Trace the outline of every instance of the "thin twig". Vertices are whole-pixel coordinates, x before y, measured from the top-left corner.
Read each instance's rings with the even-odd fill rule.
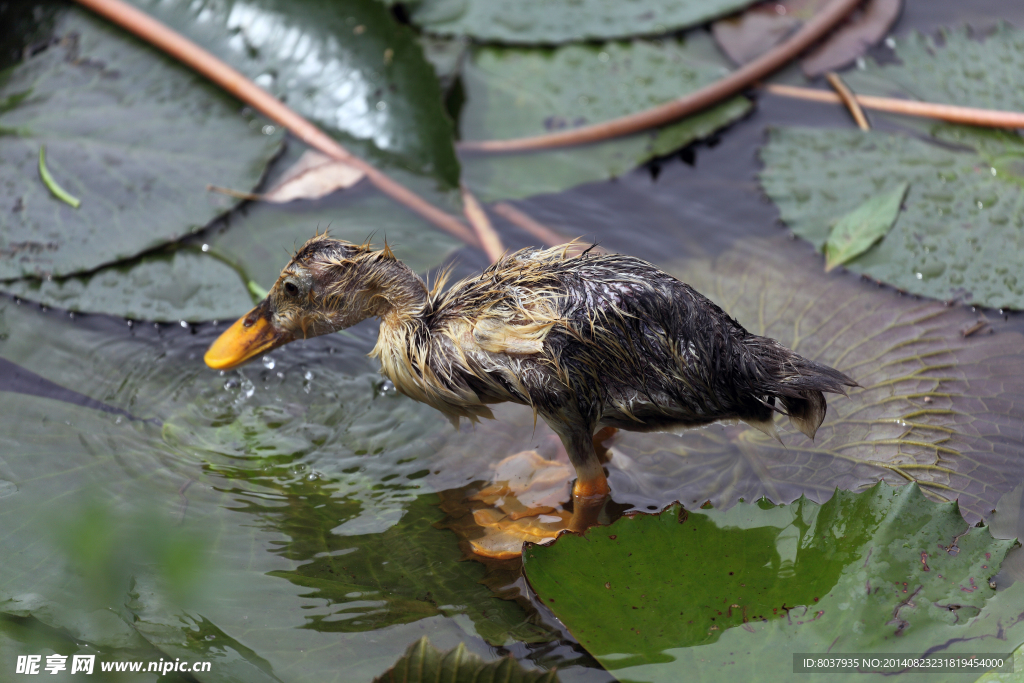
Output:
[[[983,109],[867,95],[854,95],[856,100],[863,108],[911,116],[930,118],[956,123],[979,126],[1011,129],[1024,128],[1024,113],[998,110]],[[776,95],[826,103],[841,103],[840,99],[835,93],[817,89],[779,84],[767,84],[765,90]]]
[[[462,185],[461,190],[464,213],[467,219],[484,251],[492,262],[496,262],[504,253],[505,249],[498,235],[495,231],[483,208],[466,186]]]
[[[530,234],[548,246],[556,246],[572,242],[569,238],[553,230],[510,204],[502,201],[491,206],[493,211],[521,229]],[[574,242],[574,248],[583,251],[593,248],[595,252],[607,253],[607,249],[585,242]]]
[[[125,29],[196,71],[286,129],[308,145],[335,159],[362,170],[377,188],[443,230],[471,245],[480,246],[473,232],[454,216],[436,207],[360,158],[353,155],[322,131],[240,73],[213,55],[139,10],[119,0],[77,0],[77,2]]]
[[[830,4],[817,14],[788,39],[765,54],[719,80],[671,102],[640,112],[604,122],[555,133],[505,140],[464,141],[457,144],[458,148],[466,151],[505,152],[543,149],[596,142],[637,132],[665,124],[719,103],[729,97],[736,94],[779,69],[820,39],[846,17],[860,4],[861,0],[833,0]]]
[[[542,224],[510,204],[502,201],[491,206],[493,211],[515,225],[539,240],[547,246],[558,246],[571,240]]]
[[[841,79],[837,73],[830,71],[825,74],[828,81],[832,86],[841,100],[847,107],[851,115],[861,130],[866,131],[870,130],[870,127],[863,111],[852,92]]]
[[[263,195],[259,194],[239,191],[224,187],[208,184],[206,187],[207,191],[215,192],[239,199],[254,201],[263,201]]]

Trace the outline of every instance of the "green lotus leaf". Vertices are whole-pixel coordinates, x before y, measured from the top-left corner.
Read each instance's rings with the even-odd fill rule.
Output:
[[[567,533],[550,546],[531,546],[524,554],[524,571],[532,587],[586,649],[623,681],[666,681],[719,679],[726,675],[744,680],[785,677],[793,672],[796,652],[832,656],[982,653],[1006,656],[1024,641],[1024,584],[1017,583],[999,594],[988,583],[1014,542],[994,540],[986,529],[966,525],[955,503],[937,504],[927,500],[915,483],[896,489],[880,484],[860,494],[839,491],[823,506],[802,498],[785,508],[764,503],[737,505],[728,511],[683,509],[677,505],[658,515],[637,515],[577,536]],[[810,681],[860,679],[859,673],[812,672],[799,676]]]
[[[528,0],[513,5],[494,0],[411,0],[410,5],[412,21],[430,33],[467,35],[483,41],[516,44],[545,44],[670,33],[680,29],[705,23],[710,20],[734,12],[752,4],[752,0],[668,0],[660,2],[622,3],[606,0],[565,1],[556,3]]]
[[[694,36],[684,40],[611,42],[597,45],[577,44],[550,50],[487,47],[477,48],[463,66],[462,78],[467,100],[460,117],[461,134],[465,140],[502,139],[547,133],[600,122],[660,105],[695,90],[727,74],[729,70],[707,37]],[[668,154],[697,139],[704,138],[748,113],[752,103],[739,95],[708,110],[656,130],[601,143],[555,151],[508,155],[467,155],[464,159],[466,181],[482,199],[517,198],[563,190],[584,183],[618,176],[652,158]]]
[[[69,9],[58,18],[52,33],[59,41],[0,74],[0,206],[0,280],[27,276],[60,276],[88,270],[129,257],[190,234],[230,208],[233,202],[209,197],[205,185],[212,183],[246,189],[254,187],[279,149],[280,133],[264,134],[262,122],[241,115],[240,104],[177,63],[81,10]],[[60,186],[82,201],[77,210],[53,196],[40,177],[40,148],[46,146],[46,169]]]
[[[898,216],[901,204],[909,186],[906,182],[895,188],[872,197],[837,221],[833,226],[824,247],[826,259],[826,272],[855,258],[869,249],[886,235]]]
[[[364,184],[320,200],[298,200],[282,205],[258,202],[245,204],[214,224],[205,234],[195,237],[187,248],[171,247],[124,264],[105,267],[88,275],[46,280],[30,278],[0,283],[0,289],[28,300],[77,312],[105,313],[144,321],[195,321],[232,319],[245,314],[254,304],[246,285],[251,282],[265,289],[273,285],[292,252],[314,234],[328,229],[333,236],[360,244],[370,237],[380,244],[386,238],[400,257],[420,273],[441,265],[462,243],[440,232],[418,216]],[[303,145],[289,145],[290,149],[272,166],[270,182],[302,152]],[[443,206],[450,196],[434,190],[421,181],[423,194]]]
[[[474,683],[486,681],[502,681],[506,683],[556,683],[558,679],[555,672],[529,672],[523,669],[519,663],[510,657],[488,662],[467,652],[463,643],[446,652],[439,651],[425,636],[410,646],[406,653],[383,675],[375,679],[373,683],[440,683],[444,681],[452,683]]]
[[[454,153],[452,124],[444,110],[440,88],[412,30],[399,24],[383,4],[374,0],[350,0],[344,3],[323,3],[316,0],[201,1],[177,0],[132,0],[136,6],[190,38],[287,103],[292,109],[344,142],[355,144],[353,151],[372,154],[380,162],[426,175],[450,187],[458,186],[459,165]]]
[[[938,299],[961,299],[991,308],[1024,308],[1024,282],[1018,274],[1024,247],[1020,234],[1024,221],[1020,209],[1024,196],[1024,141],[1018,134],[939,124],[921,139],[890,133],[792,129],[775,130],[763,152],[762,186],[779,208],[783,220],[798,235],[821,247],[831,222],[878,192],[904,182],[912,183],[905,205],[890,234],[879,246],[846,264],[849,269],[902,289]],[[856,92],[901,97],[955,105],[1018,111],[1024,108],[1024,95],[1005,84],[1024,66],[1024,44],[1021,31],[1002,24],[981,40],[968,29],[945,30],[934,38],[915,33],[898,40],[895,49],[900,65],[869,63],[865,70],[850,73],[849,84]]]

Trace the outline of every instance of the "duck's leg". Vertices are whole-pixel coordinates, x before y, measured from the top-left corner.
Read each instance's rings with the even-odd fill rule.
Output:
[[[570,428],[564,432],[556,429],[568,454],[571,463],[576,471],[577,479],[573,487],[573,513],[568,528],[573,531],[582,531],[598,523],[598,518],[610,491],[604,471],[593,442],[593,428]]]

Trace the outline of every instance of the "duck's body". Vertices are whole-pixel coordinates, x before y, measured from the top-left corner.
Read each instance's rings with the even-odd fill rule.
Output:
[[[340,329],[371,315],[381,318],[380,335],[373,354],[381,360],[382,371],[402,393],[437,408],[451,419],[492,417],[488,404],[510,401],[531,406],[561,438],[579,475],[574,492],[578,498],[602,497],[609,491],[591,439],[601,426],[638,431],[672,431],[722,420],[742,420],[774,435],[773,412],[783,412],[807,435],[812,437],[825,415],[824,391],[840,393],[854,382],[834,369],[809,361],[770,339],[751,334],[716,305],[684,283],[639,259],[623,255],[585,253],[571,257],[565,248],[520,251],[500,260],[479,276],[460,281],[444,292],[440,283],[431,290],[392,254],[321,237],[309,241],[286,267],[267,300],[219,339],[206,356],[212,367],[229,367],[291,339]],[[237,335],[246,328],[257,328],[255,345],[239,351]],[[233,346],[217,347],[227,338]]]

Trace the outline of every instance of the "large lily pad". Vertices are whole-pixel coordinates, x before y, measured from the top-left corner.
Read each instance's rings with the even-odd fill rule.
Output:
[[[194,321],[231,319],[244,314],[253,304],[249,282],[264,290],[272,286],[293,251],[318,231],[328,230],[336,237],[359,243],[371,238],[380,245],[386,238],[400,258],[420,273],[441,265],[461,244],[455,239],[437,231],[428,222],[364,185],[317,201],[297,200],[284,205],[249,202],[214,224],[211,230],[191,241],[191,247],[164,250],[127,264],[109,266],[91,274],[63,279],[40,280],[32,278],[0,283],[0,290],[43,304],[78,312],[93,312],[151,321]],[[274,165],[270,181],[280,168],[301,153],[302,145],[293,145]],[[448,195],[423,187],[423,194],[443,206]]]
[[[761,151],[765,166],[760,181],[778,206],[782,217],[795,233],[820,247],[828,236],[829,224],[883,189],[910,181],[903,209],[888,235],[874,247],[845,265],[852,270],[914,293],[941,299],[960,299],[995,308],[1024,308],[1024,279],[1020,279],[1019,264],[1024,253],[1024,217],[1018,209],[1024,198],[1024,140],[1015,134],[986,132],[963,127],[943,127],[935,131],[945,145],[896,134],[812,129],[779,129],[772,132],[769,144]]]
[[[1024,338],[1012,323],[975,313],[968,308],[918,300],[848,275],[823,274],[818,255],[781,233],[770,239],[749,238],[716,255],[703,253],[667,265],[667,269],[714,300],[752,332],[775,338],[803,355],[842,370],[861,385],[846,396],[829,396],[827,415],[813,442],[780,420],[781,443],[743,425],[715,425],[674,435],[619,433],[609,468],[613,497],[617,502],[659,509],[676,499],[690,506],[709,500],[718,508],[765,497],[777,503],[789,503],[803,495],[818,502],[827,501],[835,489],[860,490],[882,480],[894,485],[917,480],[926,494],[941,500],[957,500],[969,523],[986,518],[1003,495],[1024,480],[1019,459],[1024,430],[1016,411],[1024,396]],[[984,328],[965,338],[964,334],[982,320]]]
[[[1024,221],[1021,214],[1024,143],[1020,135],[944,125],[935,127],[921,140],[894,135],[798,130],[778,130],[762,153],[766,166],[761,182],[794,232],[820,246],[829,223],[884,187],[907,181],[912,183],[905,210],[889,235],[875,248],[847,265],[850,269],[909,291],[940,299],[963,298],[986,307],[1024,308],[1024,282],[1017,277],[1024,247],[1020,234]],[[856,92],[909,98],[956,105],[1009,110],[1024,109],[1024,93],[1005,84],[1024,67],[1023,33],[1004,24],[983,38],[966,28],[944,31],[934,37],[913,33],[897,40],[894,48],[900,64],[868,63],[865,70],[851,73],[848,82]]]
[[[550,44],[586,39],[603,39],[642,35],[662,34],[701,24],[751,5],[754,0],[661,0],[656,2],[624,3],[611,0],[587,0],[580,2],[545,2],[541,0],[527,0],[513,4],[504,3],[499,0],[414,0],[410,3],[413,22],[433,33],[467,35],[480,40],[518,44]]]
[[[192,233],[226,210],[230,203],[211,199],[205,188],[209,182],[249,189],[258,183],[269,160],[277,153],[281,134],[263,134],[261,121],[241,116],[239,103],[170,59],[82,11],[70,8],[58,21],[53,32],[60,41],[0,75],[0,208],[0,280],[29,275],[66,275],[123,259]],[[77,210],[53,197],[39,177],[39,152],[45,144],[47,167],[60,185],[83,201]]]
[[[462,75],[467,100],[459,121],[464,140],[515,138],[593,124],[658,105],[689,93],[727,74],[729,69],[714,53],[708,37],[695,37],[685,40],[613,42],[596,45],[569,45],[552,51],[509,48],[479,48],[464,65]],[[751,103],[740,95],[699,114],[653,131],[584,147],[529,154],[466,156],[466,181],[483,199],[516,198],[562,190],[583,183],[617,176],[654,157],[666,155],[737,120],[750,110]]]
[[[584,537],[565,534],[554,545],[530,547],[524,555],[524,570],[534,590],[588,650],[619,677],[633,681],[679,681],[699,671],[701,681],[727,676],[750,680],[773,680],[793,670],[795,652],[842,657],[870,654],[950,655],[960,653],[1010,654],[1024,639],[1024,584],[1017,583],[999,595],[988,583],[1014,542],[994,540],[987,530],[966,525],[955,504],[936,504],[926,499],[915,484],[896,489],[880,484],[860,495],[841,491],[822,507],[803,498],[789,507],[743,504],[725,512],[671,508],[660,515],[639,515],[590,532]],[[812,672],[800,676],[809,680],[860,679],[860,673]],[[926,680],[930,675],[910,668],[898,677]]]
[[[209,50],[326,131],[350,141],[384,161],[437,179],[450,186],[458,185],[459,165],[454,153],[452,125],[443,108],[441,92],[431,66],[426,60],[412,30],[397,23],[384,5],[376,0],[350,0],[342,4],[303,0],[214,1],[164,0],[133,0],[136,5]]]

